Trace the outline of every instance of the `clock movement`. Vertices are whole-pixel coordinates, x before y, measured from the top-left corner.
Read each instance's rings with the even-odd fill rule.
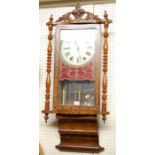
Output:
[[[107,75],[108,53],[108,27],[111,22],[106,11],[104,14],[104,19],[102,19],[92,13],[88,12],[83,9],[81,9],[78,3],[74,10],[63,15],[54,23],[52,15],[47,23],[49,30],[48,40],[49,40],[47,52],[47,68],[45,109],[43,112],[47,123],[49,113],[55,113],[56,115],[60,137],[60,144],[56,145],[56,148],[60,150],[70,151],[99,152],[105,149],[99,145],[98,120],[98,115],[102,115],[104,122],[108,113],[106,105],[107,105]],[[56,26],[55,39],[55,51],[52,51],[52,42],[53,36],[52,34],[53,26]],[[53,88],[51,88],[51,65],[54,65],[54,81]],[[53,92],[53,107],[50,111],[50,93]],[[52,52],[54,52],[54,63],[52,63]],[[102,60],[103,58],[103,65],[101,65]],[[102,34],[102,27],[104,28]]]

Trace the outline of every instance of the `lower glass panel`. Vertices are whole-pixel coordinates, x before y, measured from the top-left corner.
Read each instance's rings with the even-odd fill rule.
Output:
[[[63,104],[64,105],[81,106],[79,105],[88,106],[94,106],[95,101],[94,88],[94,81],[70,81],[66,80],[64,81],[60,81],[59,84],[59,103]]]

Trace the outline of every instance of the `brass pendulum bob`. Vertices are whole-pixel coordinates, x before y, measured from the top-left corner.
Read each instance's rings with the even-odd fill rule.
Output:
[[[75,94],[75,100],[77,101],[81,101],[82,99],[82,91],[81,93],[80,88]]]
[[[83,102],[85,98],[85,94],[80,91],[80,89],[76,92],[75,93],[75,99],[76,101],[80,101],[80,105],[82,102],[82,100]]]

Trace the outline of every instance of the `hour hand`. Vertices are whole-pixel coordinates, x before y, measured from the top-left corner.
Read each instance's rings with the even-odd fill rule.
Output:
[[[79,46],[77,45],[77,41],[75,41],[76,48],[79,55],[80,56]]]

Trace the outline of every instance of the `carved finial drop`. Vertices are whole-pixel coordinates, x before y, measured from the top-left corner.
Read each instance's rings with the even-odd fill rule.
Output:
[[[105,116],[104,114],[102,119],[105,124],[106,118],[106,114]]]
[[[47,123],[48,118],[49,120],[48,114],[45,114],[44,119],[45,119],[45,123]]]

